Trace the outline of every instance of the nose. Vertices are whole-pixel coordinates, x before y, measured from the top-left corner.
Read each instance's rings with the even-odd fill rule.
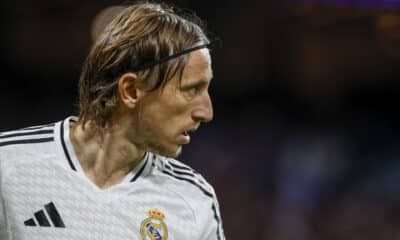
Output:
[[[196,106],[194,110],[192,112],[192,117],[195,122],[205,122],[203,123],[210,122],[213,118],[213,108],[211,99],[208,92],[205,92],[205,93],[202,97],[198,106]]]

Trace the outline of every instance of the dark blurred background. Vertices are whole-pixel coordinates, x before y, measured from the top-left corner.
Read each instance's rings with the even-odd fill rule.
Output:
[[[181,160],[197,169],[214,185],[219,197],[227,239],[313,240],[400,239],[400,129],[398,109],[400,67],[400,1],[365,0],[275,1],[252,0],[188,1],[166,1],[193,10],[208,23],[208,28],[223,40],[223,47],[213,51],[214,80],[211,89],[215,111],[215,120],[197,133],[190,146],[185,147]],[[54,0],[50,1],[4,0],[1,4],[1,83],[0,94],[1,108],[0,131],[59,120],[77,112],[77,85],[82,63],[92,42],[93,37],[106,19],[115,12],[120,1],[80,0]]]

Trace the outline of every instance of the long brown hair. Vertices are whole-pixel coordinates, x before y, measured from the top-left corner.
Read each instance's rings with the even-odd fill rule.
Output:
[[[127,7],[107,25],[92,47],[84,63],[80,79],[80,94],[79,98],[80,115],[79,119],[83,126],[89,121],[94,122],[97,128],[103,128],[111,117],[118,103],[118,79],[125,73],[144,63],[157,60],[192,47],[196,44],[209,42],[202,27],[202,22],[194,14],[179,14],[171,7],[165,5],[145,2],[132,5]],[[187,54],[172,60],[159,64],[154,67],[136,72],[138,79],[138,87],[146,91],[152,91],[163,87],[176,74],[182,75],[182,71],[188,60]]]

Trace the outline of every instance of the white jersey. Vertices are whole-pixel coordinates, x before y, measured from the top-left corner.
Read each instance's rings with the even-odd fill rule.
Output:
[[[142,162],[126,176],[122,182],[102,191],[86,177],[74,152],[69,136],[70,125],[74,118],[68,118],[63,121],[52,124],[32,127],[0,134],[0,240],[7,240],[72,240],[120,240],[168,240],[225,240],[223,231],[217,198],[212,187],[194,170],[180,162],[148,152]]]

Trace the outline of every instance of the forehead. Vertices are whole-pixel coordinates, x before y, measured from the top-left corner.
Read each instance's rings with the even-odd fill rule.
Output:
[[[189,59],[183,71],[183,76],[182,83],[186,80],[196,80],[192,78],[210,81],[212,77],[211,61],[211,57],[208,49],[204,47],[204,49],[197,50],[189,54]]]

